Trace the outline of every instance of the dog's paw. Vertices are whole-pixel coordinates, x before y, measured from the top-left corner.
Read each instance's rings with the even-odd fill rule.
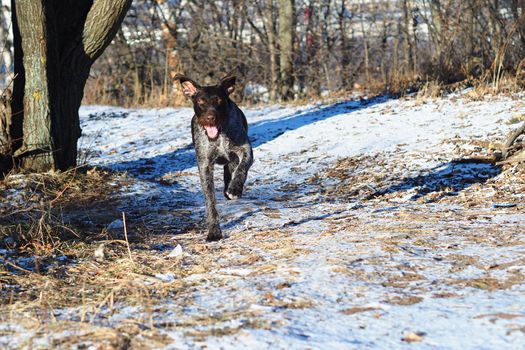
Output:
[[[241,186],[237,186],[230,184],[230,185],[226,191],[224,193],[225,197],[230,200],[236,200],[242,197],[242,192],[243,188],[241,184]]]
[[[227,191],[225,191],[224,194],[226,199],[234,201],[240,198],[240,196],[239,196]]]
[[[219,226],[217,224],[216,226],[214,224],[214,226],[209,228],[208,233],[206,240],[209,242],[218,241],[222,239],[223,239],[223,235]]]

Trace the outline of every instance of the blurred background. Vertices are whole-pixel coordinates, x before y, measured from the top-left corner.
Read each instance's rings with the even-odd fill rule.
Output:
[[[203,84],[211,84],[230,72],[240,77],[235,99],[250,104],[343,95],[388,93],[399,94],[424,89],[430,94],[439,94],[444,90],[470,86],[482,86],[497,92],[521,89],[524,83],[523,64],[525,49],[525,0],[421,0],[381,1],[365,0],[303,1],[299,0],[227,1],[135,0],[121,29],[111,45],[95,64],[85,90],[84,103],[130,106],[174,106],[186,103],[172,77],[177,73],[183,73]],[[12,70],[10,0],[2,0],[0,39],[3,44],[1,72],[3,85],[7,84]]]

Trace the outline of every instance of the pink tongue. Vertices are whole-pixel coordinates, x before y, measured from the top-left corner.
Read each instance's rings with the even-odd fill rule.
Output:
[[[217,137],[218,133],[219,132],[217,127],[215,126],[204,126],[205,129],[208,136],[208,137],[213,139]]]

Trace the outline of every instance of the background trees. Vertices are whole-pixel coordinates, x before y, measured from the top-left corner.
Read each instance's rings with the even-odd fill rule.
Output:
[[[177,87],[169,77],[175,69],[191,75],[202,81],[213,81],[235,69],[242,79],[238,97],[248,102],[275,101],[353,90],[402,91],[432,80],[447,84],[465,79],[493,83],[508,73],[520,87],[525,49],[525,18],[523,14],[525,2],[521,0],[494,1],[490,0],[313,0],[215,1],[193,0],[136,0],[124,24],[121,37],[95,66],[92,79],[88,85],[87,101],[124,104],[175,105],[184,101],[171,95]]]
[[[525,19],[523,15],[524,1],[460,0],[286,0],[245,1],[231,0],[216,1],[198,0],[135,0],[116,39],[93,69],[86,90],[86,102],[128,105],[177,105],[185,102],[170,77],[179,72],[191,74],[201,81],[212,81],[236,68],[244,89],[238,89],[239,98],[244,98],[249,102],[316,96],[325,93],[351,90],[355,88],[398,91],[429,80],[450,83],[465,79],[481,79],[492,83],[508,73],[518,78],[517,85],[521,84],[522,66],[521,62],[525,52]]]
[[[235,97],[251,103],[313,97],[354,91],[399,92],[418,88],[430,80],[445,84],[463,81],[467,84],[488,83],[494,88],[521,88],[525,82],[523,72],[525,52],[525,0],[390,0],[275,0],[253,1],[226,0],[218,1],[196,0],[135,0],[120,30],[118,26],[131,0],[36,1],[14,0],[18,12],[41,5],[46,15],[33,11],[13,24],[16,38],[27,23],[38,24],[32,28],[50,38],[33,50],[34,42],[15,40],[14,50],[18,57],[11,109],[3,109],[0,120],[0,154],[17,154],[25,168],[65,168],[74,164],[76,140],[79,134],[77,109],[83,94],[85,103],[129,105],[180,105],[186,102],[172,78],[177,73],[189,74],[204,83],[212,83],[233,70],[239,78]],[[11,40],[5,34],[11,26],[3,10],[0,14],[0,34],[2,42],[8,48]],[[10,55],[4,55],[2,77],[5,87],[9,82]],[[37,68],[26,85],[23,64],[33,64]],[[89,72],[89,68],[115,34],[116,38]],[[29,54],[22,59],[23,45],[27,45]],[[47,99],[48,111],[38,104]],[[49,132],[35,133],[36,125]],[[2,98],[5,104],[9,99],[7,90]],[[104,32],[88,28],[107,28]],[[509,77],[512,84],[502,84]]]

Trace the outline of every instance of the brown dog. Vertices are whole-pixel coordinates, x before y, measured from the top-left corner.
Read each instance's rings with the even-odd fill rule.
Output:
[[[236,77],[227,77],[223,79],[216,85],[202,87],[193,80],[185,76],[179,75],[174,78],[182,84],[184,94],[192,101],[195,114],[191,122],[193,143],[196,151],[200,178],[205,198],[208,228],[207,241],[214,241],[223,238],[219,223],[219,218],[216,208],[215,188],[213,178],[214,164],[224,165],[224,194],[227,199],[232,200],[241,198],[248,171],[253,162],[253,153],[247,133],[248,126],[245,115],[229,97],[234,90]]]

